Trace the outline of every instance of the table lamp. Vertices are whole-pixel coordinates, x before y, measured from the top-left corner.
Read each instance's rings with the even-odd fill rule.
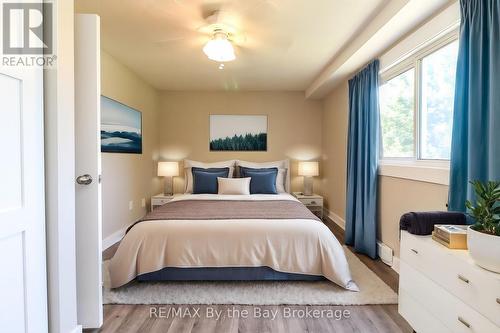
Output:
[[[173,177],[179,175],[179,169],[178,162],[158,162],[158,176],[165,177],[165,185],[164,194],[167,195],[173,195]]]
[[[304,188],[303,195],[308,196],[313,195],[313,176],[319,176],[319,163],[316,161],[300,161],[298,167],[298,176],[304,176]]]

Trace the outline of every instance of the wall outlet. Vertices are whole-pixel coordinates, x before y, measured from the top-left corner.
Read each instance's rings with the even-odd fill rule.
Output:
[[[144,207],[142,208],[146,207],[146,199],[144,198],[142,198],[141,203],[141,207]]]
[[[133,210],[133,201],[129,201],[129,210]]]

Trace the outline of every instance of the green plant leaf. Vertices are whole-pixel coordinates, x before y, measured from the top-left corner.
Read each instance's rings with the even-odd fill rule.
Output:
[[[500,235],[500,182],[490,181],[485,183],[476,180],[470,182],[475,192],[475,202],[474,202],[468,200],[464,203],[468,211],[468,215],[471,216],[476,223],[472,228],[477,231],[481,231],[487,233],[495,235]]]

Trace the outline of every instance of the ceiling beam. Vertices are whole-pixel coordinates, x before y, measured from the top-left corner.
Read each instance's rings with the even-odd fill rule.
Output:
[[[373,59],[379,56],[393,44],[443,8],[451,4],[456,2],[456,0],[392,0],[379,11],[375,16],[347,45],[342,51],[333,57],[333,58],[320,74],[314,79],[311,85],[307,88],[305,93],[307,98],[319,99],[324,97],[335,88],[337,84],[349,77]]]

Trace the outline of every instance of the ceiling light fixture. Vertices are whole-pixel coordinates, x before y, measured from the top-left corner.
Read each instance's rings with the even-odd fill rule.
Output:
[[[228,34],[221,30],[216,30],[211,40],[208,41],[203,48],[203,51],[209,59],[219,62],[226,62],[235,60],[235,56],[234,49],[232,43],[228,39]]]

